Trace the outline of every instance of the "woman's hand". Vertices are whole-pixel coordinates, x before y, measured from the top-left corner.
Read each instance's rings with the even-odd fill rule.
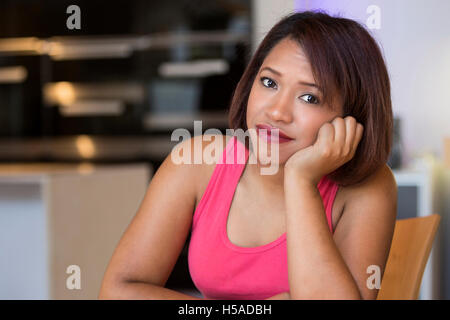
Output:
[[[280,293],[269,298],[265,299],[266,300],[291,300],[290,293],[288,292],[284,292]]]
[[[363,126],[350,116],[344,118],[340,117],[336,117],[331,123],[327,122],[319,129],[318,136],[314,144],[296,152],[285,162],[285,169],[295,173],[297,177],[301,177],[312,183],[316,186],[323,176],[332,172],[353,158],[358,145],[362,137],[363,131]],[[285,177],[291,175],[285,174]]]

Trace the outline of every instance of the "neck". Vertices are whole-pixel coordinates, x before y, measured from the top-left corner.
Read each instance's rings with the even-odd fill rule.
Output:
[[[271,192],[284,190],[284,164],[279,164],[276,173],[272,174],[263,174],[265,171],[268,172],[270,167],[270,163],[269,165],[262,164],[258,161],[255,163],[251,163],[250,164],[248,160],[246,165],[245,170],[248,174],[248,178],[252,186],[256,186],[264,191]],[[269,170],[273,172],[275,170]]]

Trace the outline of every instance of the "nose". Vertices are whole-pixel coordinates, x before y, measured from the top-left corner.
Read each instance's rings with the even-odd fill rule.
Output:
[[[274,97],[274,101],[270,107],[266,111],[269,118],[275,122],[278,121],[282,121],[288,123],[292,122],[293,117],[292,113],[292,109],[294,104],[292,100],[290,99],[290,95],[286,93],[287,94],[281,95],[276,96],[278,97]]]

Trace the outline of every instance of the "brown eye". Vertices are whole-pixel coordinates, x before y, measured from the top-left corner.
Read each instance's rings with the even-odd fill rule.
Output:
[[[262,83],[265,87],[272,88],[271,84],[276,86],[275,82],[271,79],[266,77],[261,77],[260,79]]]
[[[306,95],[302,95],[300,98],[306,102],[312,104],[317,104],[319,103],[318,99],[314,96],[310,94],[304,94]]]

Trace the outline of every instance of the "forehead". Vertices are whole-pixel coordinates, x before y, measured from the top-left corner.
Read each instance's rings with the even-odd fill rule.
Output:
[[[272,49],[266,57],[263,62],[261,67],[270,66],[279,71],[283,74],[302,72],[303,78],[313,79],[312,70],[309,61],[300,45],[296,42],[290,39],[283,39],[276,45]]]

